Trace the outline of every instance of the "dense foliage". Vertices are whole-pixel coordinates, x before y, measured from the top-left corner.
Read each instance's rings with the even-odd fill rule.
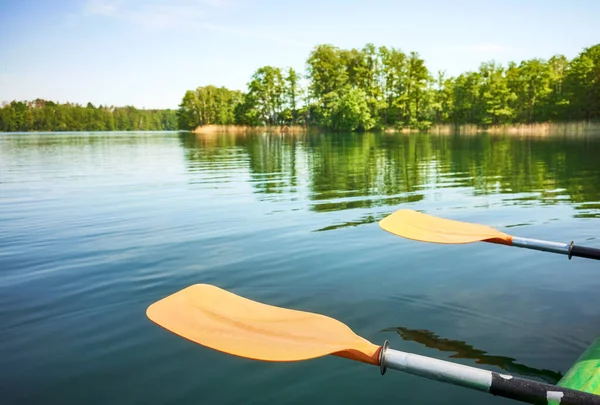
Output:
[[[600,44],[585,49],[571,61],[561,55],[555,55],[548,60],[534,59],[523,61],[519,64],[512,62],[505,67],[493,61],[482,63],[478,70],[466,72],[456,77],[448,77],[442,72],[433,73],[428,70],[423,59],[415,52],[405,53],[398,49],[368,45],[363,48],[347,50],[328,45],[318,45],[310,54],[307,61],[306,86],[300,86],[301,76],[292,69],[286,70],[270,66],[261,67],[252,76],[245,93],[212,86],[202,87],[186,93],[179,110],[180,127],[185,130],[208,124],[277,125],[313,125],[328,129],[349,131],[391,127],[402,128],[427,128],[434,124],[474,124],[482,126],[510,124],[600,119]]]
[[[37,99],[30,102],[14,101],[0,108],[0,132],[49,131],[110,131],[117,130],[121,131],[138,130],[177,130],[177,110],[141,110],[130,106],[124,107],[96,107],[89,103],[85,107],[80,105],[67,103],[63,104]]]
[[[235,107],[243,102],[243,94],[238,91],[233,91],[223,88],[217,88],[213,86],[200,87],[195,91],[187,91],[180,106],[178,113],[178,124],[180,129],[192,129],[200,125],[215,124],[226,125],[235,123]]]

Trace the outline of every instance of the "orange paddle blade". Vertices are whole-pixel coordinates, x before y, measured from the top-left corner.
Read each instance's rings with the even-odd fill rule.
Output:
[[[509,245],[512,243],[512,237],[486,225],[475,224],[440,218],[410,210],[404,209],[397,211],[381,220],[379,224],[383,229],[391,233],[410,239],[427,242],[450,244],[460,244],[484,241]]]
[[[258,360],[273,361],[299,361],[333,354],[376,365],[378,364],[379,347],[358,336],[346,325],[334,319],[318,314],[271,306],[244,298],[214,286],[205,284],[197,284],[184,289],[150,305],[147,310],[147,316],[154,322],[172,332],[192,341],[213,349],[234,355]]]

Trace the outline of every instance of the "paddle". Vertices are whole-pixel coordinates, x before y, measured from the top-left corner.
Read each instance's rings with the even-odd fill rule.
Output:
[[[569,259],[573,256],[600,260],[600,249],[595,248],[575,246],[573,242],[567,244],[512,236],[499,231],[489,226],[440,218],[407,209],[397,211],[381,220],[378,224],[386,231],[406,238],[420,241],[447,244],[461,244],[481,241],[568,255]]]
[[[600,396],[547,384],[395,350],[388,348],[387,341],[380,347],[355,334],[349,327],[337,320],[323,315],[272,306],[250,300],[211,285],[198,284],[186,288],[154,303],[147,308],[147,316],[154,322],[170,331],[191,341],[219,351],[246,358],[276,362],[305,360],[328,355],[333,355],[379,366],[382,374],[389,368],[529,403],[546,403],[550,400],[556,400],[562,404],[600,404]]]

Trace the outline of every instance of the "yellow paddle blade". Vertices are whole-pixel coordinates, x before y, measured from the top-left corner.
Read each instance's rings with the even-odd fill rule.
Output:
[[[192,341],[213,349],[234,355],[258,360],[273,361],[300,361],[332,354],[371,364],[377,365],[380,347],[358,336],[346,325],[336,320],[323,315],[267,305],[244,298],[214,286],[205,284],[197,284],[186,288],[150,305],[147,310],[147,316],[154,322],[172,332]]]
[[[497,230],[489,226],[440,218],[410,210],[404,209],[397,211],[381,220],[379,224],[383,229],[391,233],[410,239],[428,242],[448,244],[462,244],[483,241],[511,245],[512,241],[512,237]]]

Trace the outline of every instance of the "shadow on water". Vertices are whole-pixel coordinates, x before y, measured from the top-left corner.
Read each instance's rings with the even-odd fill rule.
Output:
[[[307,208],[315,212],[374,209],[435,199],[440,192],[451,191],[462,196],[494,196],[497,203],[508,206],[572,204],[577,218],[600,218],[600,162],[597,158],[600,136],[574,137],[563,136],[539,137],[481,134],[474,136],[451,135],[329,134],[295,135],[257,134],[223,134],[205,135],[179,134],[189,171],[207,170],[228,172],[233,168],[247,172],[248,180],[257,198],[271,201],[290,200],[294,193],[302,193],[310,202]],[[357,220],[338,222],[317,230],[322,231],[371,223],[373,218],[380,213],[365,212]]]
[[[351,227],[379,222],[381,220],[386,216],[382,215],[376,216],[369,215],[356,221],[351,221],[333,225],[328,226],[318,229],[314,230],[314,232],[318,232],[334,230],[342,228]]]
[[[403,340],[415,342],[421,344],[426,347],[435,349],[445,352],[456,352],[449,358],[473,359],[477,364],[481,364],[495,366],[510,373],[541,379],[546,382],[552,384],[556,384],[563,376],[561,373],[550,370],[533,368],[522,364],[516,363],[516,359],[502,356],[490,355],[486,352],[478,349],[463,341],[454,340],[443,338],[428,330],[422,329],[411,329],[403,327],[386,328],[384,331],[388,331],[397,332]]]

